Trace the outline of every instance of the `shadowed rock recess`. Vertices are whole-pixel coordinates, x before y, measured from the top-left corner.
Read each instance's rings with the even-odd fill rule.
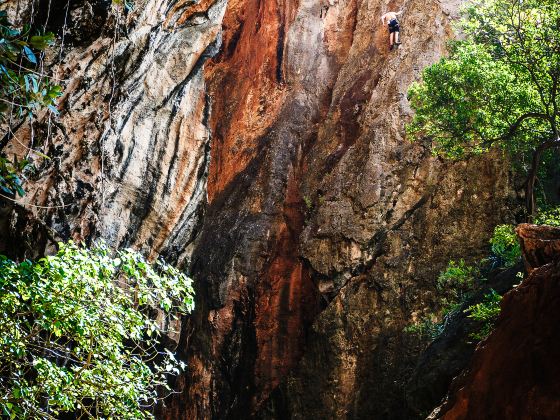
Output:
[[[545,227],[523,224],[516,229],[521,241],[524,258],[530,274],[518,287],[505,295],[501,303],[501,314],[491,335],[478,346],[468,370],[453,382],[449,395],[443,405],[434,411],[430,417],[450,420],[487,418],[492,419],[506,418],[511,419],[553,419],[558,417],[560,407],[558,378],[560,374],[560,366],[557,361],[560,356],[560,335],[558,327],[560,320],[560,228]]]
[[[453,259],[475,260],[486,254],[488,239],[495,224],[512,221],[516,194],[502,156],[451,163],[432,158],[426,145],[406,140],[404,127],[412,114],[405,93],[424,67],[442,56],[461,2],[457,0],[305,0],[290,2],[275,0],[148,0],[135,2],[134,11],[124,16],[106,2],[52,1],[54,17],[47,26],[65,37],[65,46],[52,64],[66,86],[57,119],[43,118],[19,128],[7,151],[23,154],[22,145],[46,138],[41,147],[51,157],[28,183],[23,205],[51,206],[28,210],[4,208],[0,232],[5,244],[20,234],[30,243],[19,255],[39,255],[53,237],[88,241],[102,237],[114,246],[131,246],[190,268],[196,284],[196,311],[183,323],[177,349],[189,368],[173,382],[177,393],[166,400],[158,419],[329,418],[414,419],[408,406],[406,385],[425,344],[401,331],[434,306],[436,275]],[[381,13],[402,8],[402,46],[389,52],[386,29],[380,23]],[[42,12],[35,19],[44,25],[49,15]],[[67,31],[62,31],[62,12],[67,18]],[[22,15],[34,16],[29,7]],[[50,234],[36,234],[45,227]]]

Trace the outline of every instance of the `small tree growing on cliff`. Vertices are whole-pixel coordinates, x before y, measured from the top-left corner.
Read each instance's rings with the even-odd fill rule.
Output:
[[[425,69],[422,82],[413,84],[409,91],[409,99],[416,114],[407,131],[415,137],[425,137],[432,140],[432,149],[435,154],[454,159],[485,153],[495,146],[507,150],[514,158],[530,152],[531,162],[526,181],[526,205],[529,216],[535,213],[534,189],[540,160],[544,151],[560,146],[560,2],[556,0],[487,0],[469,4],[459,28],[465,33],[465,40],[451,43],[448,57]]]

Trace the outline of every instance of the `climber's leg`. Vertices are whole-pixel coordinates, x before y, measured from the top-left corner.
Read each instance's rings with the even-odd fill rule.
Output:
[[[390,35],[390,49],[392,50],[395,46],[396,45],[400,45],[399,34],[399,30],[400,30],[398,22],[395,18],[389,22],[389,23],[388,27]]]

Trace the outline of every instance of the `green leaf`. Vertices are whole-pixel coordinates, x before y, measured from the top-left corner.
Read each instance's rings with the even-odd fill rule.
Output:
[[[37,60],[35,55],[31,49],[27,46],[23,46],[23,47],[22,51],[25,58],[30,62],[34,64],[37,64]]]
[[[183,313],[179,301],[192,300],[191,292],[184,292],[191,279],[173,267],[167,266],[164,272],[159,270],[160,266],[147,263],[141,255],[133,251],[117,251],[118,257],[111,257],[111,252],[102,242],[89,249],[68,241],[60,244],[58,253],[33,262],[27,260],[17,264],[0,255],[0,316],[6,321],[0,324],[0,339],[9,344],[0,347],[0,357],[7,372],[14,373],[0,381],[0,394],[17,396],[19,391],[26,404],[14,403],[14,412],[19,413],[20,408],[33,412],[40,410],[43,400],[48,399],[50,412],[59,416],[74,415],[87,417],[86,407],[93,403],[98,411],[112,418],[149,418],[151,407],[157,400],[157,388],[168,389],[163,379],[169,374],[177,374],[180,364],[169,350],[160,366],[152,362],[159,354],[161,330],[154,317],[161,298],[170,300],[169,310],[164,316],[176,317]],[[141,272],[146,277],[132,278],[115,268],[124,263],[133,274]],[[137,308],[133,291],[145,295],[145,307]],[[18,372],[31,372],[22,383]],[[135,344],[140,340],[144,340],[141,346]],[[9,163],[4,159],[0,165]]]

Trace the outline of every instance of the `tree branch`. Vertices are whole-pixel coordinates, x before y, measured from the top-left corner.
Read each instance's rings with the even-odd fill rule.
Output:
[[[507,132],[493,141],[502,140],[507,140],[511,138],[519,128],[524,121],[531,118],[539,119],[544,120],[550,123],[552,123],[550,116],[546,114],[534,112],[528,112],[518,117],[516,121],[512,124]]]

